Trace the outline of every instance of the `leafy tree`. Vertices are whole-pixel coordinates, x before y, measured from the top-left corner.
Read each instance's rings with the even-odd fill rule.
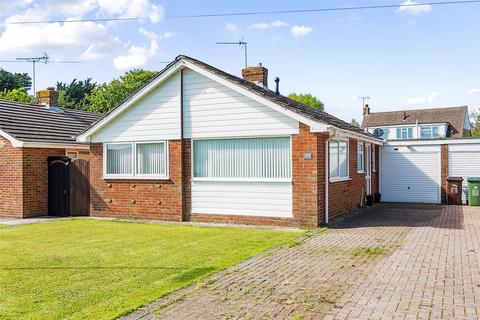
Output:
[[[32,82],[30,76],[26,73],[12,73],[7,71],[3,69],[0,69],[0,92],[5,90],[9,91],[15,89],[23,89],[27,91],[31,88]]]
[[[89,104],[88,109],[95,112],[107,112],[121,103],[129,96],[141,87],[148,83],[157,73],[155,72],[139,69],[135,69],[127,72],[118,79],[114,79],[109,83],[104,83],[94,89],[88,97]]]
[[[292,93],[287,96],[290,98],[304,104],[320,110],[320,111],[324,111],[324,104],[316,97],[311,94],[302,94]]]
[[[476,137],[480,137],[480,108],[478,112],[474,112],[471,114],[472,126],[472,136]]]
[[[77,81],[77,79],[73,79],[69,84],[62,82],[57,82],[56,89],[59,93],[59,106],[61,107],[73,109],[86,109],[88,104],[88,95],[96,88],[97,84],[92,82],[92,78],[88,78],[83,81]]]
[[[355,126],[356,127],[360,128],[360,124],[357,120],[353,118],[351,121],[351,125]]]
[[[36,103],[36,99],[32,96],[27,93],[23,88],[18,88],[16,89],[8,90],[4,89],[3,91],[0,91],[0,99],[20,102],[27,103]]]

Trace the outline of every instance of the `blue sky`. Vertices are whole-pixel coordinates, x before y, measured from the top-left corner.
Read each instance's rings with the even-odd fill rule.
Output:
[[[170,16],[224,12],[280,10],[372,5],[400,4],[404,1],[390,0],[259,1],[208,1],[90,0],[81,1],[51,0],[38,1],[28,0],[8,1],[0,0],[0,60],[11,59],[20,56],[36,56],[45,51],[55,60],[80,60],[82,64],[59,64],[37,65],[37,89],[52,85],[56,82],[91,77],[98,82],[108,81],[135,66],[153,70],[161,69],[163,61],[169,61],[179,54],[186,54],[239,76],[243,65],[243,51],[238,46],[218,46],[215,41],[237,41],[242,37],[248,41],[249,65],[255,65],[260,62],[268,68],[272,87],[274,77],[281,77],[280,90],[284,94],[291,92],[308,92],[317,96],[325,103],[327,111],[346,120],[361,119],[361,101],[357,96],[371,96],[370,105],[376,111],[457,105],[468,105],[471,111],[480,107],[480,4],[437,6],[424,6],[407,9],[393,8],[374,10],[350,11],[298,14],[281,14],[187,19]],[[82,23],[27,25],[12,25],[7,22],[41,20],[89,18],[114,18],[118,17],[146,17],[140,21],[98,23],[88,22]],[[1,67],[14,72],[31,72],[31,65],[15,63],[0,63]]]

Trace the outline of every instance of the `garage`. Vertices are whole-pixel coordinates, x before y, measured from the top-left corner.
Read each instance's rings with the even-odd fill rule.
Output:
[[[381,187],[382,201],[389,202],[433,203],[441,203],[441,168],[440,145],[391,145],[387,144],[382,148],[381,159]]]
[[[462,192],[462,197],[463,203],[466,203],[467,177],[476,176],[480,176],[480,143],[476,144],[453,144],[449,146],[449,176],[460,176],[464,178]]]

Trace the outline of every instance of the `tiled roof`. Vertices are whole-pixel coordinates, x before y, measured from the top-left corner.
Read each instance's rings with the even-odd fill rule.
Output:
[[[406,110],[387,112],[376,112],[365,115],[362,124],[362,128],[393,125],[413,124],[420,123],[418,124],[433,123],[450,123],[450,132],[449,137],[460,137],[464,136],[464,122],[468,112],[468,106],[461,106],[459,107],[438,108],[430,109],[410,110]]]
[[[182,59],[208,71],[224,79],[240,86],[248,90],[253,93],[271,101],[284,108],[299,114],[309,119],[331,125],[340,129],[357,133],[370,138],[381,139],[363,130],[329,114],[291,99],[282,95],[277,95],[274,91],[266,89],[251,82],[247,81],[242,78],[235,76],[205,63],[201,61],[184,55],[179,55],[161,71],[158,74],[151,82],[162,75],[163,73],[173,65]],[[147,85],[146,85],[139,89],[122,102],[119,106],[130,99]],[[110,113],[117,108],[104,115],[104,117]],[[90,127],[95,126],[94,122]]]
[[[4,100],[0,100],[0,129],[18,140],[24,142],[76,144],[75,136],[82,132],[86,128],[99,118],[100,114],[84,111],[69,109],[57,108],[47,109],[44,105],[28,104]]]

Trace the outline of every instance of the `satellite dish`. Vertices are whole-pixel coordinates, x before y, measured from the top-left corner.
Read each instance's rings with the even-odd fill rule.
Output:
[[[384,130],[380,128],[376,128],[373,132],[374,135],[378,137],[382,137],[384,134]]]

